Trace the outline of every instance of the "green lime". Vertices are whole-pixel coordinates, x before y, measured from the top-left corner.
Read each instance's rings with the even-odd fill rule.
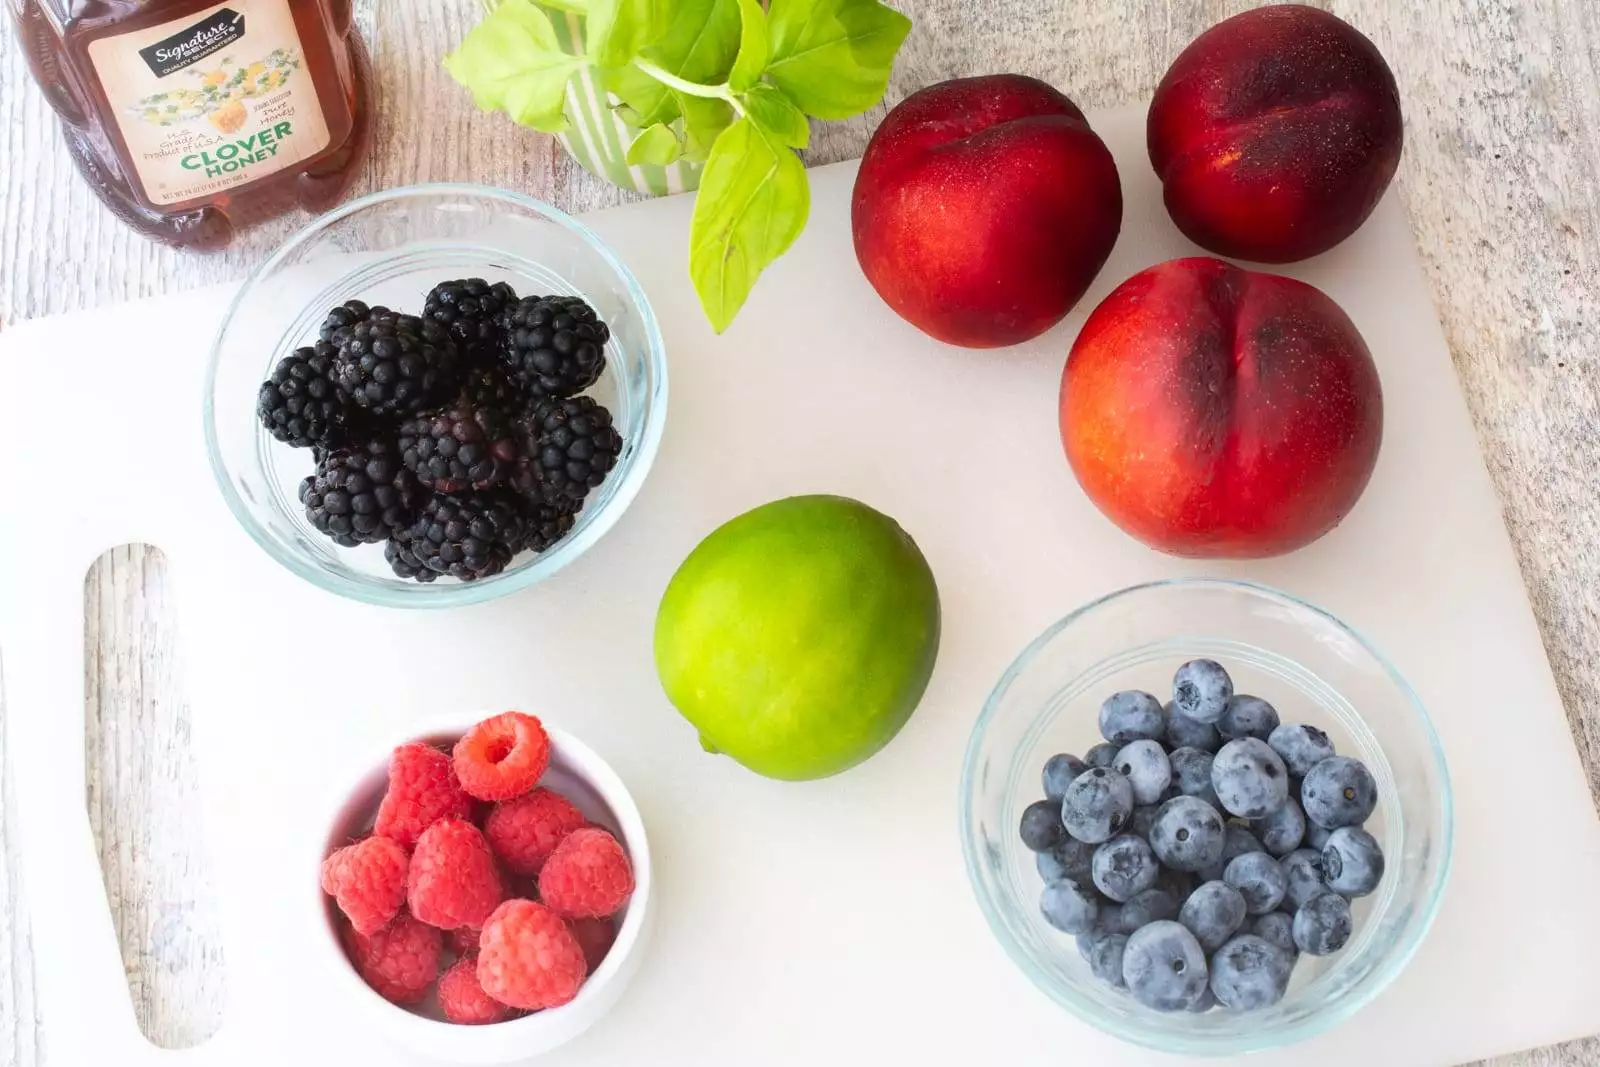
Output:
[[[703,744],[768,777],[795,780],[820,778],[848,769],[882,749],[904,725],[924,693],[936,659],[940,627],[939,597],[930,567],[913,540],[895,521],[859,502],[836,496],[804,496],[775,501],[730,520],[701,542],[675,573],[660,604],[655,631],[655,660],[665,692],[683,716],[699,730]]]

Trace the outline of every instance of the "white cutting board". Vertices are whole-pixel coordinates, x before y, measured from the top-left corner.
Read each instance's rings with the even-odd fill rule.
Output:
[[[553,1067],[952,1063],[1136,1065],[1171,1061],[1103,1036],[1038,994],[992,939],[966,883],[955,831],[958,772],[969,729],[993,681],[1028,640],[1067,611],[1115,588],[1168,575],[1225,574],[1272,583],[1335,611],[1386,649],[1432,711],[1449,758],[1458,807],[1455,871],[1437,924],[1408,971],[1374,1004],[1324,1038],[1252,1060],[1260,1065],[1449,1064],[1599,1031],[1600,830],[1400,206],[1391,194],[1365,229],[1333,253],[1291,270],[1338,299],[1366,335],[1379,365],[1387,403],[1385,444],[1372,484],[1348,522],[1313,546],[1285,559],[1249,564],[1186,563],[1150,552],[1105,522],[1075,486],[1056,439],[1055,393],[1066,350],[1086,311],[1134,270],[1193,250],[1168,223],[1142,152],[1142,108],[1096,117],[1121,166],[1127,204],[1123,238],[1079,312],[1034,344],[973,353],[934,344],[888,312],[859,274],[846,221],[853,164],[814,170],[812,222],[794,250],[768,273],[735,326],[719,339],[704,324],[683,269],[691,200],[677,197],[590,216],[648,289],[670,349],[673,409],[655,470],[631,510],[599,546],[547,585],[490,605],[449,613],[383,612],[320,593],[275,565],[232,524],[202,462],[199,405],[202,359],[229,290],[216,290],[23,325],[0,336],[0,442],[13,482],[0,508],[0,558],[7,563],[0,632],[41,1009],[54,1065],[412,1063],[399,1053],[362,1053],[372,1040],[339,1014],[305,964],[323,800],[343,787],[351,755],[403,739],[445,708],[526,707],[579,734],[608,759],[637,794],[658,862],[659,932],[634,987],[591,1033],[540,1061]],[[720,521],[771,498],[817,490],[857,496],[899,519],[925,549],[940,583],[946,628],[937,672],[921,708],[893,745],[857,770],[817,784],[776,784],[703,752],[659,691],[649,655],[655,602],[678,561]],[[84,808],[81,585],[87,563],[106,546],[142,538],[171,556],[213,863],[223,901],[229,1004],[221,1033],[189,1054],[157,1054],[141,1040],[129,1005]],[[1533,857],[1547,891],[1528,895],[1522,857]]]

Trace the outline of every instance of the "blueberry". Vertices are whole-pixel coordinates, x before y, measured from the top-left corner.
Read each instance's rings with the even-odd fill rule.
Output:
[[[1309,849],[1299,849],[1282,858],[1279,863],[1286,877],[1286,891],[1283,904],[1286,910],[1297,911],[1312,898],[1328,891],[1324,878],[1321,854]]]
[[[1281,1000],[1286,991],[1294,961],[1286,952],[1263,938],[1252,934],[1243,934],[1233,938],[1217,950],[1210,963],[1210,988],[1220,1004],[1234,1011],[1252,1011],[1271,1006]]]
[[[1153,804],[1160,800],[1172,780],[1172,768],[1167,754],[1158,741],[1145,739],[1128,743],[1118,753],[1112,766],[1128,779],[1133,789],[1135,803],[1141,805]]]
[[[1349,941],[1353,927],[1349,902],[1337,893],[1325,892],[1311,898],[1297,911],[1293,920],[1293,934],[1296,945],[1302,951],[1313,956],[1326,956],[1338,951]]]
[[[1158,804],[1136,806],[1125,828],[1126,832],[1142,838],[1148,839],[1150,829],[1159,810]]]
[[[1209,1011],[1217,1007],[1217,1001],[1208,986],[1185,1010],[1188,1012],[1197,1014]]]
[[[1224,809],[1240,818],[1257,819],[1272,813],[1288,799],[1288,777],[1283,762],[1264,741],[1253,737],[1230,740],[1215,756],[1212,768],[1212,785]]]
[[[1281,757],[1292,776],[1302,778],[1319,762],[1335,754],[1335,749],[1327,733],[1315,727],[1303,724],[1281,724],[1274,729],[1267,739],[1269,744]]]
[[[1354,827],[1342,827],[1332,831],[1322,852],[1324,879],[1330,889],[1347,897],[1359,897],[1371,893],[1381,882],[1385,867],[1384,855],[1376,839],[1364,830]]]
[[[1212,881],[1199,886],[1180,907],[1179,922],[1189,929],[1207,952],[1214,952],[1238,930],[1245,920],[1247,914],[1244,898],[1237,890],[1221,881]]]
[[[1290,957],[1291,963],[1299,954],[1299,950],[1294,941],[1292,930],[1293,924],[1293,916],[1281,911],[1273,911],[1257,917],[1247,931],[1274,945]]]
[[[1302,806],[1308,819],[1328,829],[1359,825],[1371,815],[1376,805],[1377,789],[1373,776],[1363,763],[1350,757],[1332,756],[1317,763],[1306,775],[1301,790]]]
[[[1046,884],[1040,899],[1041,912],[1048,923],[1062,932],[1075,935],[1087,933],[1095,926],[1098,909],[1098,898],[1092,889],[1087,889],[1071,879]]]
[[[1240,694],[1230,698],[1221,717],[1217,721],[1216,726],[1221,737],[1227,740],[1234,740],[1245,737],[1253,737],[1265,742],[1279,723],[1279,715],[1273,706],[1260,698]]]
[[[1115,693],[1104,701],[1099,710],[1099,724],[1101,733],[1107,742],[1122,746],[1136,740],[1160,738],[1164,734],[1165,726],[1160,703],[1150,694],[1135,689]]]
[[[1151,923],[1176,919],[1180,910],[1178,901],[1166,890],[1158,887],[1147,890],[1135,896],[1118,908],[1114,915],[1115,923],[1109,927],[1115,932],[1129,934]]]
[[[1093,768],[1073,781],[1064,796],[1061,809],[1061,821],[1072,836],[1082,842],[1096,844],[1106,841],[1119,832],[1133,813],[1133,789],[1127,778],[1112,768]]]
[[[1025,808],[1020,821],[1019,831],[1021,839],[1027,848],[1036,852],[1044,852],[1058,843],[1065,834],[1059,805],[1049,800],[1042,800],[1031,803]]]
[[[1324,848],[1332,833],[1330,829],[1320,826],[1307,818],[1306,823],[1305,846],[1321,852]]]
[[[1123,987],[1125,983],[1122,972],[1125,950],[1128,940],[1127,935],[1113,934],[1095,939],[1091,944],[1088,960],[1092,973],[1101,980],[1115,987]]]
[[[1124,948],[1123,976],[1129,990],[1140,1003],[1159,1011],[1183,1011],[1199,997],[1207,984],[1206,956],[1192,933],[1178,922],[1160,921],[1145,925],[1130,935]]]
[[[1120,746],[1107,742],[1102,742],[1090,748],[1085,754],[1084,761],[1088,768],[1110,768],[1113,764]]]
[[[1221,807],[1212,786],[1211,775],[1214,758],[1211,753],[1195,747],[1181,747],[1173,750],[1169,756],[1172,772],[1173,783],[1181,794],[1198,798],[1215,807]]]
[[[1165,741],[1169,750],[1187,747],[1214,753],[1221,743],[1221,739],[1214,725],[1195,721],[1178,711],[1170,701],[1163,710],[1166,721]]]
[[[1044,881],[1049,882],[1070,879],[1086,886],[1092,885],[1092,858],[1095,846],[1086,844],[1064,834],[1061,840],[1049,851],[1038,853],[1035,858],[1038,871]]]
[[[1253,822],[1252,827],[1266,851],[1275,856],[1283,856],[1301,847],[1305,835],[1306,821],[1300,805],[1291,796],[1282,806],[1267,816]]]
[[[1241,894],[1250,915],[1261,915],[1272,912],[1283,902],[1288,888],[1288,877],[1280,862],[1267,853],[1258,851],[1239,856],[1228,863],[1223,880]]]
[[[1107,936],[1097,926],[1087,932],[1076,935],[1074,939],[1076,947],[1082,959],[1086,961],[1090,960],[1093,950],[1094,943],[1099,937]]]
[[[1180,796],[1162,804],[1150,833],[1150,844],[1161,862],[1177,870],[1193,872],[1207,867],[1220,859],[1225,843],[1225,832],[1221,816],[1208,803],[1192,797]]]
[[[1125,834],[1114,838],[1098,847],[1094,852],[1092,864],[1093,885],[1105,896],[1115,902],[1122,903],[1155,885],[1160,869],[1154,853],[1143,839]]]
[[[1226,671],[1217,663],[1208,659],[1197,659],[1184,664],[1176,671],[1173,682],[1173,704],[1175,709],[1194,722],[1213,724],[1221,717],[1228,701],[1233,694],[1233,683]]]
[[[1064,753],[1051,756],[1045,763],[1042,773],[1043,785],[1046,797],[1059,802],[1064,795],[1067,787],[1074,779],[1088,769],[1085,763],[1074,755]]]

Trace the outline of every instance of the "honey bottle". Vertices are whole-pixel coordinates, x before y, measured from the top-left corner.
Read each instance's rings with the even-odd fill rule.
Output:
[[[369,135],[370,63],[353,24],[350,0],[6,0],[36,80],[59,117],[70,154],[97,195],[125,222],[158,241],[199,250],[221,249],[242,229],[298,207],[317,212],[341,200],[360,168]]]

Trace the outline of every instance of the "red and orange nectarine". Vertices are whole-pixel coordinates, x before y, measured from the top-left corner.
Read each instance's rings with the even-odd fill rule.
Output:
[[[1362,493],[1374,468],[1382,435],[1382,399],[1377,372],[1363,339],[1338,305],[1318,289],[1290,278],[1246,271],[1213,258],[1189,258],[1159,264],[1127,279],[1092,312],[1071,350],[1060,386],[1060,429],[1068,460],[1089,498],[1122,529],[1158,550],[1182,556],[1253,558],[1290,552],[1320,537],[1346,516]]]
[[[1055,325],[1081,297],[1109,255],[1120,230],[1123,198],[1113,157],[1073,103],[1046,83],[1017,74],[946,81],[913,94],[888,114],[871,139],[855,181],[852,206],[853,243],[864,274],[890,307],[912,324],[942,342],[971,347],[995,347],[1027,341]]]
[[[1214,25],[1185,48],[1165,74],[1150,105],[1147,124],[1148,156],[1163,184],[1167,209],[1180,230],[1203,248],[1221,255],[1268,263],[1292,262],[1326,251],[1356,231],[1374,209],[1395,173],[1402,149],[1402,120],[1395,78],[1372,41],[1332,14],[1296,4],[1280,4],[1249,11]]]

